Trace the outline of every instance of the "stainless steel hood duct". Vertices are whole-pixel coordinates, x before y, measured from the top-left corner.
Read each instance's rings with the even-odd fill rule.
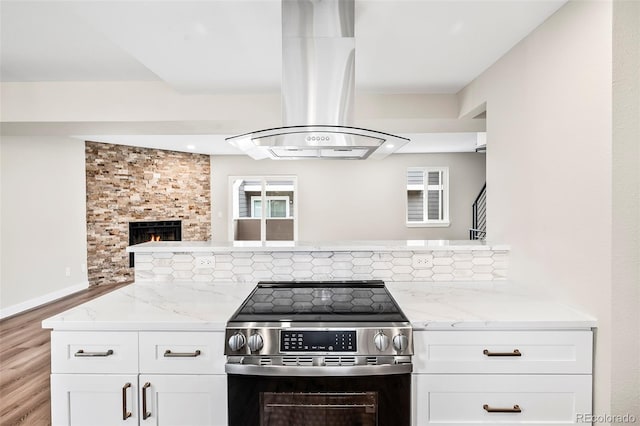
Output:
[[[261,130],[227,138],[227,141],[255,159],[352,159],[383,158],[407,143],[409,139],[373,130],[351,127],[353,120],[355,60],[354,17],[354,0],[282,0],[282,105],[283,127]]]

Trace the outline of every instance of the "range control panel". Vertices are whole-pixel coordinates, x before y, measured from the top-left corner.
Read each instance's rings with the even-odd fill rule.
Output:
[[[356,330],[324,331],[310,331],[282,330],[280,337],[280,352],[310,352],[314,351],[333,352],[357,352],[356,337]]]

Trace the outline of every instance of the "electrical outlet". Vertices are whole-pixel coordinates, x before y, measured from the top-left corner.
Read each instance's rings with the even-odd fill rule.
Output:
[[[71,275],[71,269],[70,267],[66,267],[65,269],[65,273],[66,277],[70,277]]]
[[[431,268],[433,265],[433,255],[424,253],[418,253],[413,255],[412,261],[412,265],[414,269],[422,269]]]
[[[214,268],[215,266],[215,256],[211,255],[213,256],[204,256],[196,257],[196,264],[195,268],[197,269]]]

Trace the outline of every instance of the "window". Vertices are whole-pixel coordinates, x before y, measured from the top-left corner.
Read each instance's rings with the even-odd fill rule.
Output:
[[[449,175],[447,167],[426,167],[424,168],[409,168],[407,172],[407,226],[423,227],[436,226],[449,226]]]
[[[286,196],[266,196],[267,210],[267,218],[285,218],[290,217],[290,197]],[[262,196],[251,196],[251,217],[256,218],[261,218],[262,214]]]
[[[297,200],[296,196],[297,188],[297,178],[290,176],[253,176],[249,177],[230,177],[229,181],[230,195],[230,211],[229,238],[233,241],[295,241],[297,237]]]

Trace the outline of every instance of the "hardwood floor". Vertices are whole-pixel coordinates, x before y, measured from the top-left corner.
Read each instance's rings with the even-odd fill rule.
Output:
[[[131,283],[95,286],[21,314],[0,320],[0,426],[25,425],[51,425],[50,412],[50,330],[41,329],[41,321],[49,317]]]

